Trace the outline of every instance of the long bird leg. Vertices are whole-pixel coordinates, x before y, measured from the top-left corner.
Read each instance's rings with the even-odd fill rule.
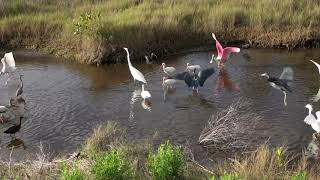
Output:
[[[287,106],[286,99],[286,92],[285,91],[281,91],[284,93],[284,105]]]

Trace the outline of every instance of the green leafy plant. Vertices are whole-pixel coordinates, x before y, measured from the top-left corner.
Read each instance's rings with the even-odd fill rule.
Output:
[[[75,35],[79,35],[83,33],[83,32],[94,33],[98,30],[97,29],[98,24],[97,20],[99,20],[101,16],[101,13],[99,12],[94,12],[88,11],[90,12],[85,12],[81,14],[79,20],[74,25],[74,33]]]
[[[62,177],[63,180],[85,180],[86,178],[85,174],[84,173],[84,172],[77,168],[74,168],[70,170],[67,166],[68,165],[64,165]]]
[[[308,180],[309,179],[309,175],[308,172],[304,171],[302,171],[297,174],[291,177],[291,180]]]
[[[180,177],[182,177],[184,169],[186,162],[185,164],[184,154],[181,148],[175,148],[167,141],[166,143],[161,145],[156,153],[154,154],[149,155],[148,162],[148,167],[151,172],[154,179],[159,180],[172,179],[176,179]]]
[[[132,172],[129,161],[128,160],[123,152],[119,151],[112,151],[105,154],[96,157],[96,162],[93,166],[91,171],[95,178],[99,180],[114,179],[112,180],[128,179],[132,177]]]

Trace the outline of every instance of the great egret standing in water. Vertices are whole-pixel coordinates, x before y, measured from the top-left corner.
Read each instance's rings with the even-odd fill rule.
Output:
[[[23,90],[23,85],[22,76],[24,76],[20,74],[20,85],[16,92],[16,97],[20,96],[21,94],[22,96]]]
[[[217,39],[214,33],[212,33],[212,36],[216,42],[216,46],[217,52],[218,53],[217,57],[213,57],[215,56],[213,55],[211,60],[210,63],[213,63],[213,60],[217,61],[219,67],[223,66],[229,58],[230,54],[233,53],[238,53],[240,52],[240,48],[234,47],[229,47],[223,48],[222,46]]]
[[[284,93],[284,103],[285,107],[287,105],[286,100],[286,93],[288,92],[292,92],[291,87],[290,89],[289,83],[293,81],[293,72],[292,68],[288,67],[285,67],[283,70],[283,71],[279,78],[274,77],[270,77],[267,73],[264,73],[259,76],[262,76],[267,77],[267,80],[272,87],[279,90]]]
[[[215,72],[214,69],[215,68],[209,68],[199,71],[199,73],[196,73],[196,68],[193,73],[193,74],[188,73],[190,72],[183,72],[176,75],[175,79],[182,80],[184,80],[188,87],[191,87],[198,92],[198,86],[202,87],[207,78],[208,78]]]
[[[316,112],[317,120],[313,114],[312,116],[312,111],[313,109],[311,104],[308,104],[304,107],[308,108],[309,112],[307,116],[305,117],[304,122],[307,124],[311,125],[311,126],[318,134],[320,131],[320,111],[318,111]]]
[[[314,64],[315,64],[318,69],[320,75],[320,65],[316,62],[312,60],[309,60]]]
[[[149,93],[150,92],[144,89],[144,84],[142,84],[142,87],[141,96],[144,100],[145,99],[151,98],[151,94]]]
[[[127,59],[130,72],[135,82],[135,80],[136,80],[141,82],[147,84],[147,83],[143,74],[138,70],[134,67],[132,65],[130,60],[130,56],[129,53],[128,48],[124,48],[127,53]]]

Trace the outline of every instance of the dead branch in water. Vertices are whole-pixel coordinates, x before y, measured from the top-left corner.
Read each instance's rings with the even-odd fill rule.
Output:
[[[208,124],[201,133],[199,138],[199,142],[201,145],[223,151],[228,151],[240,149],[247,149],[249,146],[253,148],[259,146],[256,142],[259,137],[257,135],[255,131],[257,123],[260,123],[262,118],[256,113],[251,110],[250,106],[251,102],[245,99],[241,98],[232,103],[230,106],[214,115],[209,119]]]

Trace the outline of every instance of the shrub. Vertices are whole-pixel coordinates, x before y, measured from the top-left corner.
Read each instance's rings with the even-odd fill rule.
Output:
[[[176,179],[182,176],[183,174],[184,169],[186,162],[185,164],[184,154],[181,148],[179,148],[175,149],[168,141],[166,143],[161,145],[156,153],[154,154],[149,155],[148,162],[148,167],[151,172],[154,179],[159,180],[172,179]]]
[[[309,179],[309,175],[306,171],[302,171],[297,174],[291,177],[291,180],[308,180]]]
[[[84,172],[77,168],[71,169],[73,170],[68,169],[66,165],[65,164],[63,171],[62,179],[65,180],[84,180],[86,179],[85,176]]]
[[[91,171],[95,178],[99,180],[113,179],[114,180],[127,179],[132,177],[132,173],[129,162],[128,161],[125,155],[120,151],[111,151],[107,153],[96,157],[96,162],[93,166]]]

